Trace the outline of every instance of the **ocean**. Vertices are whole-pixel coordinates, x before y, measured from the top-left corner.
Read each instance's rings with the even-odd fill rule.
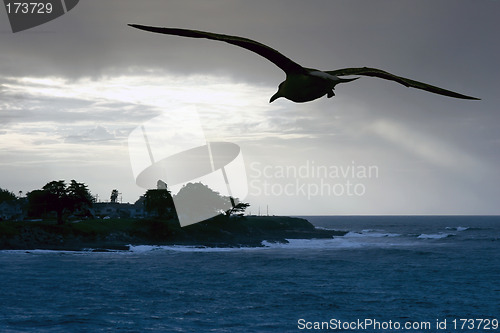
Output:
[[[192,246],[131,246],[129,251],[101,252],[84,251],[78,252],[37,250],[23,251],[0,251],[0,332],[309,332],[498,332],[500,316],[500,217],[454,216],[305,216],[315,227],[350,231],[345,236],[321,240],[292,240],[287,244],[264,243],[263,248],[207,248]]]

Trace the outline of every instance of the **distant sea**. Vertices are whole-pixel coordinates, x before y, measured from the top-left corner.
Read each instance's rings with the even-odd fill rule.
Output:
[[[264,248],[207,248],[191,246],[131,246],[129,251],[104,252],[30,251],[0,251],[0,332],[311,332],[315,331],[350,332],[500,332],[500,217],[454,216],[370,216],[354,217],[305,217],[317,227],[350,231],[345,236],[324,240],[292,240],[287,244],[264,243]]]

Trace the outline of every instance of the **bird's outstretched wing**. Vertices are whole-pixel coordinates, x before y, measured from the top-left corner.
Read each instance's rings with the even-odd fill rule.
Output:
[[[306,70],[301,66],[274,49],[256,41],[242,37],[219,34],[201,31],[185,29],[173,28],[156,27],[133,24],[129,24],[129,26],[139,29],[151,32],[195,38],[204,38],[214,40],[221,41],[241,47],[256,53],[267,59],[283,70],[286,74],[293,73],[297,73],[306,72]]]
[[[340,69],[332,71],[326,71],[326,73],[337,76],[356,75],[360,75],[376,77],[385,79],[397,82],[407,87],[411,87],[442,95],[456,98],[474,100],[479,100],[479,98],[468,96],[421,82],[398,76],[392,74],[385,71],[373,68],[362,67],[360,68],[348,68]]]

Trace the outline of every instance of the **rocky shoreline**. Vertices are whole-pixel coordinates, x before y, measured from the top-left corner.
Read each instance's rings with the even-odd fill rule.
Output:
[[[181,228],[176,220],[143,219],[139,220],[96,220],[67,223],[60,225],[50,221],[28,222],[0,222],[0,250],[35,250],[33,249],[78,251],[87,250],[98,251],[119,250],[128,250],[130,245],[184,245],[214,247],[261,247],[263,241],[287,243],[287,239],[323,239],[346,235],[346,231],[341,231],[317,229],[308,221],[301,218],[274,216],[247,216],[230,218],[222,217]]]

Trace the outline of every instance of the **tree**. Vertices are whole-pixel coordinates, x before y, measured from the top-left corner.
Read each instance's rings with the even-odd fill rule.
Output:
[[[28,216],[35,217],[42,217],[46,215],[48,211],[48,208],[46,204],[47,198],[47,193],[43,190],[34,190],[27,193],[28,207]]]
[[[144,198],[144,206],[147,212],[152,213],[156,213],[159,217],[163,217],[167,215],[167,213],[174,210],[174,205],[172,197],[170,191],[163,189],[150,189],[145,193]]]
[[[110,199],[111,203],[116,203],[117,201],[117,199],[119,195],[119,193],[117,189],[113,189],[111,193]]]
[[[66,212],[73,212],[76,210],[88,209],[94,201],[86,185],[72,180],[70,184],[66,185],[64,180],[48,182],[41,190],[36,190],[32,191],[27,194],[28,200],[28,209],[31,216],[44,216],[50,212],[56,212],[58,225],[63,223],[63,214]]]
[[[209,187],[199,182],[195,183],[189,183],[182,187],[181,189],[175,197],[176,202],[183,214],[193,221],[198,221],[219,215],[225,215],[228,217],[232,214],[237,213],[241,213],[250,205],[247,203],[240,203],[238,199],[222,195],[218,192],[213,190]]]
[[[226,215],[228,216],[235,215],[242,215],[244,212],[250,205],[249,203],[238,202],[230,209],[226,211]]]
[[[87,210],[91,207],[95,200],[88,189],[87,185],[83,183],[79,183],[72,179],[67,188],[68,203],[70,210],[74,211],[75,210]]]
[[[181,188],[175,197],[175,202],[177,206],[177,212],[189,220],[194,221],[200,221],[222,214],[223,212],[231,207],[231,203],[222,196],[220,194],[201,182],[195,183],[188,183]]]
[[[5,202],[3,201],[7,201],[16,200],[17,199],[14,193],[11,192],[5,189],[0,188],[0,203]]]
[[[44,192],[44,203],[48,211],[55,211],[57,215],[57,221],[59,225],[63,223],[62,217],[64,209],[69,204],[68,199],[66,185],[63,179],[58,181],[53,181],[46,184],[42,189]]]

